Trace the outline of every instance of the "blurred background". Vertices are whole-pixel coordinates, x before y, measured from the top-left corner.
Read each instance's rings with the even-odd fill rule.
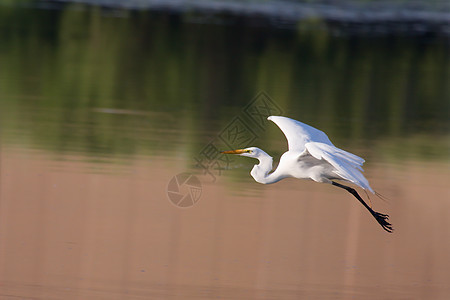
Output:
[[[449,138],[450,116],[450,7],[447,1],[291,1],[137,0],[133,1],[89,0],[83,1],[0,1],[0,299],[448,299],[450,295],[450,142]],[[335,145],[365,158],[365,176],[385,200],[369,195],[375,210],[389,214],[395,231],[387,234],[349,193],[327,185],[290,179],[268,186],[258,184],[248,175],[255,161],[241,157],[225,158],[217,152],[232,147],[259,146],[277,159],[288,148],[282,132],[264,117],[278,113],[304,122],[326,132]]]

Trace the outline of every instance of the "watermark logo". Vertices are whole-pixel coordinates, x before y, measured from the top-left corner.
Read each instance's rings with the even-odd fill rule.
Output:
[[[253,131],[251,126],[245,122],[242,118],[238,116],[233,119],[224,129],[219,135],[219,138],[224,142],[226,146],[232,149],[240,148],[245,146],[243,145],[250,145],[257,139],[258,135]]]
[[[284,111],[264,92],[260,92],[250,102],[239,115],[235,117],[224,127],[222,131],[203,148],[194,159],[196,168],[201,171],[201,176],[207,176],[210,182],[215,182],[218,176],[222,174],[223,170],[229,169],[234,161],[233,156],[221,154],[220,151],[226,149],[234,149],[250,147],[265,130],[267,123],[267,117],[274,115],[281,115]],[[182,173],[173,177],[169,183],[167,191],[170,201],[178,207],[191,207],[198,201],[201,195],[201,184],[199,179],[190,173]]]
[[[186,173],[181,173],[173,177],[168,184],[167,189],[167,193],[170,200],[174,205],[181,208],[185,208],[190,207],[196,204],[199,200],[201,196],[202,190],[202,186],[200,181],[195,175],[185,172]]]
[[[279,106],[269,97],[267,93],[261,92],[244,108],[245,113],[253,122],[259,126],[261,130],[264,130],[265,126],[267,123],[267,117],[274,115],[281,115],[283,112],[280,106]]]

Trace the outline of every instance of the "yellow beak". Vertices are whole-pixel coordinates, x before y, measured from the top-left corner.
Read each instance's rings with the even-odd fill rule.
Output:
[[[223,154],[240,154],[245,153],[250,151],[243,149],[236,149],[238,150],[222,151],[220,152]]]

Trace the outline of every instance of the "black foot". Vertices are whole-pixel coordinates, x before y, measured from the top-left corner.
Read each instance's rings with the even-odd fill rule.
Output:
[[[387,221],[389,217],[388,215],[379,213],[374,211],[373,210],[373,215],[381,226],[384,227],[382,228],[388,232],[392,233],[393,229],[391,224]]]
[[[379,213],[374,211],[371,207],[369,207],[356,191],[352,188],[338,183],[333,181],[332,184],[338,187],[345,189],[361,202],[366,209],[373,215],[377,221],[383,228],[385,230],[390,233],[392,233],[393,229],[391,224],[387,221],[389,217],[388,215]]]

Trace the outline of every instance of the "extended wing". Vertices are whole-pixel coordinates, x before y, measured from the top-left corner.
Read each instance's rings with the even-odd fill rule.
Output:
[[[314,157],[320,160],[324,159],[334,167],[334,173],[343,179],[355,184],[374,193],[367,180],[362,173],[363,172],[362,165],[364,163],[364,159],[353,154],[338,148],[332,145],[324,144],[325,143],[310,142],[305,145],[307,151]]]
[[[294,151],[303,152],[305,149],[305,144],[309,142],[318,142],[326,144],[333,145],[325,133],[315,128],[303,123],[286,117],[278,116],[270,116],[267,120],[273,121],[282,131],[286,137],[288,142],[289,151]]]
[[[361,172],[364,170],[361,167],[365,160],[353,154],[338,148],[333,145],[325,133],[315,128],[303,123],[286,117],[278,116],[271,116],[267,119],[272,121],[282,130],[286,137],[288,142],[289,151],[295,151],[300,153],[300,157],[309,153],[315,158],[319,160],[325,160],[333,166],[335,170],[334,173],[343,179],[353,183],[374,193],[367,180]]]

